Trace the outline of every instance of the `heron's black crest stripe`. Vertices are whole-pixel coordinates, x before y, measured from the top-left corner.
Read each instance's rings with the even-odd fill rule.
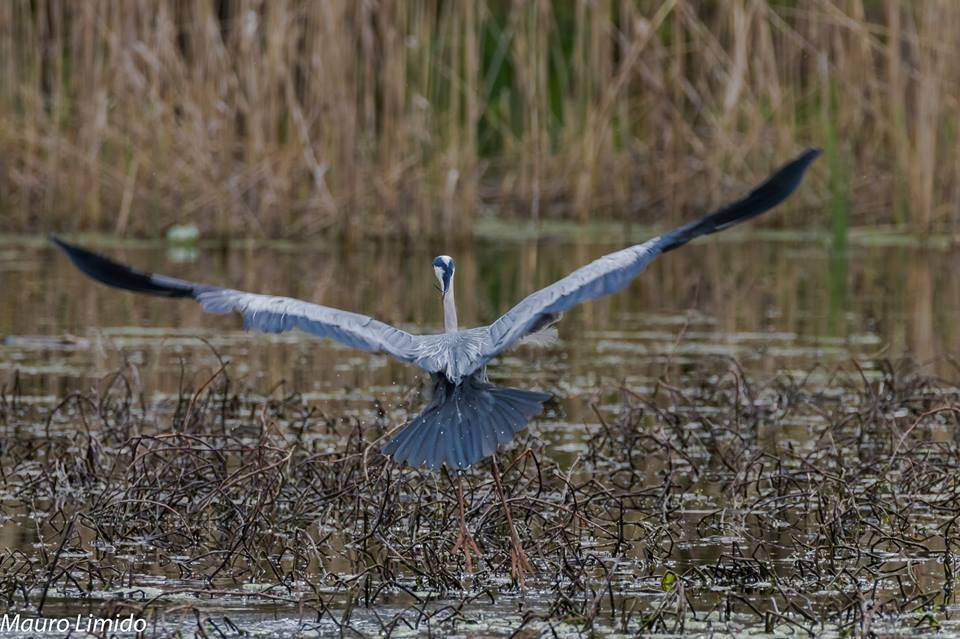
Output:
[[[455,266],[451,258],[444,259],[443,257],[437,256],[433,262],[433,266],[441,269],[443,274],[442,287],[442,292],[446,292],[449,289]]]

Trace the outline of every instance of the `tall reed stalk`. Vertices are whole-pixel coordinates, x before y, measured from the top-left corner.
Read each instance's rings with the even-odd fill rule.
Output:
[[[951,0],[731,0],[720,2],[633,0],[414,2],[331,0],[210,0],[184,3],[171,0],[6,0],[0,8],[0,230],[85,229],[151,235],[174,223],[195,222],[207,233],[267,236],[470,233],[476,215],[492,211],[519,218],[618,219],[666,223],[731,195],[806,144],[833,144],[849,168],[850,223],[892,223],[914,231],[955,230],[960,211],[960,4]],[[801,206],[831,197],[822,176],[801,194]],[[812,222],[829,228],[829,210]]]

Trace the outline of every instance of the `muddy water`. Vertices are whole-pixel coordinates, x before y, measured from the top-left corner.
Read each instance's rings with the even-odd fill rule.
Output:
[[[703,242],[660,258],[625,292],[572,310],[559,326],[561,343],[544,350],[516,350],[501,358],[489,371],[498,381],[544,387],[561,393],[576,418],[579,395],[620,380],[641,388],[648,380],[732,357],[757,373],[802,368],[856,356],[912,357],[947,375],[953,368],[949,357],[960,350],[960,277],[960,252],[856,244],[839,258],[822,241],[758,240],[742,235],[732,240]],[[245,334],[238,318],[205,315],[191,302],[142,297],[96,285],[74,270],[64,257],[40,243],[26,249],[9,240],[0,245],[0,382],[10,380],[16,370],[27,393],[40,400],[88,386],[127,359],[139,367],[145,387],[156,393],[174,393],[182,382],[181,362],[190,362],[188,375],[202,375],[199,364],[213,365],[212,347],[231,362],[231,374],[259,390],[280,383],[336,407],[361,408],[368,399],[399,393],[418,378],[417,371],[381,356],[360,353],[297,333],[269,336]],[[180,250],[160,246],[100,248],[114,256],[147,269],[251,291],[288,295],[372,315],[412,331],[440,332],[443,317],[430,262],[435,253],[452,253],[457,261],[457,303],[461,326],[489,323],[526,294],[561,277],[575,267],[618,247],[620,243],[545,237],[533,240],[482,239],[464,246],[377,244],[348,249],[330,245],[276,245]]]
[[[617,411],[621,383],[641,395],[662,377],[678,384],[695,371],[728,371],[732,360],[761,378],[789,370],[815,374],[854,358],[868,366],[876,359],[910,357],[927,365],[928,371],[952,379],[958,376],[952,359],[960,350],[960,277],[960,252],[856,242],[841,256],[820,240],[740,236],[696,244],[659,259],[626,292],[575,309],[559,324],[561,342],[544,350],[518,349],[500,358],[488,371],[496,382],[550,390],[561,399],[561,417],[537,421],[535,428],[558,460],[573,459],[580,448],[585,424],[596,424],[592,403],[607,411]],[[372,417],[377,399],[389,408],[422,380],[418,372],[382,356],[359,353],[297,333],[271,336],[245,334],[237,318],[204,315],[192,302],[146,298],[97,286],[75,271],[63,256],[38,242],[30,246],[7,240],[0,247],[0,387],[17,385],[24,400],[51,405],[73,390],[87,390],[124,363],[133,364],[141,388],[156,402],[203,382],[226,359],[233,381],[252,392],[297,391],[326,413]],[[442,313],[431,265],[434,254],[449,253],[457,260],[457,301],[461,325],[487,324],[525,295],[623,243],[558,235],[527,239],[487,237],[465,245],[370,244],[348,249],[333,245],[245,245],[184,250],[155,245],[100,246],[101,250],[145,269],[246,290],[288,295],[365,313],[412,331],[441,331]],[[225,601],[205,601],[266,632],[291,632],[298,626],[292,612]],[[677,568],[715,561],[727,539],[703,539],[679,550]],[[0,527],[4,545],[34,552],[37,538],[29,529],[29,514],[21,514]],[[182,586],[146,566],[139,587],[160,590]],[[78,609],[65,600],[51,610],[73,615]],[[936,573],[936,566],[919,560],[915,570]],[[697,520],[697,503],[690,503],[690,522]],[[496,635],[496,623],[510,626],[504,617],[485,630]]]

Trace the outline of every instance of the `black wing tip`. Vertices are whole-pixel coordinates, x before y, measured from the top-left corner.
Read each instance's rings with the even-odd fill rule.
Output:
[[[101,279],[99,271],[105,267],[111,267],[128,268],[123,265],[117,263],[104,256],[78,245],[68,242],[53,234],[49,234],[50,241],[64,251],[74,265],[86,274],[99,280]]]
[[[758,208],[767,207],[758,212],[772,208],[790,196],[801,182],[808,168],[822,153],[822,149],[812,146],[804,151],[792,160],[784,165],[762,184],[756,188],[752,194],[762,195],[760,199],[764,199],[768,201],[762,204],[758,203]]]
[[[698,220],[661,236],[662,241],[661,252],[666,252],[677,248],[700,236],[714,233],[753,218],[775,207],[791,196],[802,181],[806,170],[814,160],[822,154],[822,149],[812,146],[782,166],[743,198],[725,206]]]
[[[68,251],[74,247],[60,238],[60,237],[53,233],[49,233],[48,236],[48,240],[62,249]]]
[[[800,170],[801,174],[808,168],[810,164],[820,156],[824,151],[818,147],[810,147],[805,150],[793,160],[786,165],[788,167],[793,167]]]
[[[71,243],[64,240],[55,234],[52,233],[48,235],[48,239],[59,248],[64,251],[74,264],[83,270],[83,268],[78,261],[82,262],[86,259],[94,259],[98,258],[102,260],[108,259],[80,246]]]
[[[49,239],[66,253],[71,262],[82,272],[93,279],[106,285],[125,290],[166,297],[188,297],[193,296],[196,286],[191,283],[139,271],[82,247],[67,242],[54,234],[49,234]]]
[[[801,181],[807,169],[822,153],[822,149],[815,147],[810,147],[782,166],[766,180],[755,189],[753,193],[761,192],[772,187],[781,193],[784,199],[789,196]]]

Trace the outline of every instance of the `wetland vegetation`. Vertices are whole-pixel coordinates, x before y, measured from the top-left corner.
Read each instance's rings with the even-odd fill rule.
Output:
[[[199,224],[206,235],[267,237],[470,234],[476,219],[490,213],[521,220],[562,219],[674,223],[756,181],[803,146],[823,146],[828,156],[793,206],[834,203],[793,228],[893,225],[915,232],[955,231],[960,203],[960,109],[959,4],[945,0],[856,0],[692,2],[688,0],[480,2],[200,2],[12,0],[0,6],[0,231],[85,230],[155,236],[174,223]]]
[[[0,609],[29,617],[146,620],[146,636],[576,636],[581,635],[958,636],[960,413],[960,257],[955,246],[960,207],[960,4],[948,0],[728,1],[657,0],[416,2],[11,0],[0,3]],[[560,324],[560,343],[529,354],[505,353],[489,371],[494,382],[553,392],[547,411],[500,458],[512,514],[536,571],[523,590],[511,580],[506,520],[485,465],[466,474],[467,522],[484,555],[470,574],[453,548],[458,512],[453,478],[384,464],[378,442],[421,408],[429,385],[409,367],[296,334],[250,336],[235,318],[205,316],[192,304],[137,298],[84,280],[43,238],[46,233],[86,234],[85,244],[139,266],[193,280],[298,297],[373,315],[400,327],[439,332],[443,318],[430,264],[437,253],[457,259],[458,313],[464,326],[489,322],[521,297],[591,260],[730,199],[807,145],[826,151],[795,198],[758,223],[658,259],[625,293],[575,309]]]
[[[490,371],[498,382],[550,390],[558,397],[502,460],[510,503],[537,572],[523,594],[509,578],[510,555],[503,515],[485,467],[467,474],[468,523],[485,554],[471,576],[451,551],[456,531],[456,489],[450,477],[384,465],[376,442],[421,408],[427,386],[411,368],[298,335],[251,336],[234,319],[205,316],[189,304],[143,299],[88,283],[52,247],[24,248],[19,241],[0,242],[4,282],[17,282],[0,317],[2,546],[0,594],[4,608],[55,617],[136,617],[150,620],[149,635],[437,634],[687,633],[717,636],[767,632],[839,636],[953,631],[958,395],[954,331],[960,290],[951,273],[955,250],[853,240],[840,283],[829,238],[770,237],[697,244],[653,264],[628,294],[578,309],[563,320],[560,345],[503,359]],[[416,243],[298,245],[286,243],[186,251],[141,243],[103,249],[133,263],[189,277],[277,290],[353,308],[370,309],[398,324],[438,329],[443,322],[430,268],[434,247]],[[508,240],[494,230],[457,255],[463,321],[481,323],[526,291],[617,244],[562,235]],[[311,282],[297,276],[305,263],[330,277]]]
[[[490,477],[481,471],[467,473],[468,521],[484,555],[472,574],[464,573],[460,554],[450,555],[456,529],[456,488],[450,476],[383,465],[376,447],[393,423],[391,410],[370,421],[326,414],[294,393],[242,393],[224,370],[166,400],[146,404],[133,366],[105,377],[95,389],[67,396],[53,408],[24,401],[16,379],[0,395],[0,425],[7,434],[0,460],[4,506],[1,594],[5,606],[61,617],[79,614],[147,619],[156,634],[404,634],[536,636],[553,633],[787,633],[811,636],[875,636],[910,628],[912,632],[954,632],[958,494],[960,389],[888,360],[757,380],[729,359],[682,381],[664,377],[643,394],[626,387],[598,389],[617,400],[596,411],[596,421],[576,430],[558,457],[535,428],[502,460],[510,505],[536,571],[523,593],[509,580],[510,545]]]

